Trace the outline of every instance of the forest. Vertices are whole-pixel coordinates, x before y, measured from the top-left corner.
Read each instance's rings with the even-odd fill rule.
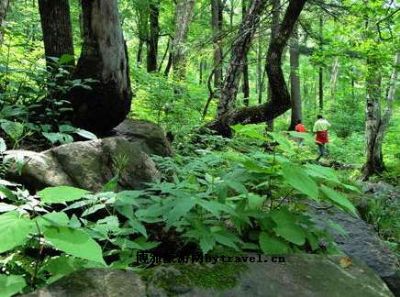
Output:
[[[400,297],[400,137],[395,135],[400,132],[400,1],[394,0],[0,0],[0,296],[52,297],[177,296],[356,297]]]

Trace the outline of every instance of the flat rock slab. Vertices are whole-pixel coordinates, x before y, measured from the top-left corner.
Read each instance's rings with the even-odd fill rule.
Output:
[[[396,297],[400,296],[400,267],[397,258],[383,242],[371,226],[361,219],[335,209],[319,210],[314,212],[317,223],[323,228],[327,228],[334,237],[335,242],[342,251],[349,256],[365,263],[371,268],[385,281]],[[334,228],[329,227],[329,220],[343,227],[347,234],[343,235]]]
[[[196,297],[238,297],[242,296],[255,297],[370,297],[393,297],[393,295],[382,280],[366,265],[356,262],[344,269],[340,265],[340,257],[316,255],[299,255],[286,256],[286,263],[274,263],[270,261],[266,263],[248,263],[244,270],[236,275],[237,279],[236,283],[230,288],[223,290],[205,286],[201,287],[194,286],[190,283],[177,283],[161,288],[155,287],[153,283],[147,283],[135,274],[131,272],[94,269],[75,273],[60,280],[48,287],[29,294],[23,297],[114,297],[119,296],[140,297],[144,296],[153,297],[175,296]],[[173,269],[179,270],[179,266]]]

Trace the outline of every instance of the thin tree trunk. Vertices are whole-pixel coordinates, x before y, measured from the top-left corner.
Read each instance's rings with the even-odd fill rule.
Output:
[[[323,75],[323,68],[321,65],[319,68],[318,80],[319,88],[319,93],[318,97],[319,107],[320,111],[322,111],[324,106],[324,94]],[[319,27],[320,33],[319,31],[320,37],[320,51],[324,50],[323,49],[323,18],[321,14],[320,16],[319,23]]]
[[[195,3],[195,0],[179,0],[177,2],[175,16],[175,31],[173,40],[171,46],[171,51],[172,67],[174,75],[174,79],[179,80],[184,80],[186,77],[187,50],[186,45],[187,36],[190,24],[192,20]]]
[[[264,85],[265,73],[264,68],[262,65],[263,61],[262,54],[262,39],[260,34],[258,41],[257,56],[257,86],[258,100],[258,104],[262,104],[262,100]]]
[[[118,9],[117,0],[81,0],[83,16],[84,37],[82,51],[74,76],[75,79],[85,79],[89,78],[97,80],[91,84],[91,91],[81,87],[73,88],[70,95],[70,99],[74,109],[73,122],[80,127],[96,132],[103,133],[107,132],[124,120],[130,110],[132,93],[131,92],[127,51],[120,22]]]
[[[60,0],[56,1],[52,0],[39,0],[39,7],[43,36],[47,65],[50,66],[54,63],[50,58],[52,57],[59,58],[64,55],[71,55],[71,64],[74,64],[74,51],[72,35],[72,30],[70,14],[69,0]]]
[[[212,23],[213,35],[214,57],[214,86],[220,94],[221,85],[223,76],[222,65],[223,54],[222,45],[221,35],[223,22],[223,5],[221,0],[211,0]]]
[[[157,72],[158,48],[158,43],[160,27],[159,26],[159,9],[160,3],[155,1],[150,1],[149,6],[149,24],[150,22],[149,31],[149,36],[147,42],[147,72]]]
[[[331,78],[330,82],[331,90],[331,96],[332,100],[335,100],[336,90],[337,84],[337,80],[339,73],[339,66],[340,66],[338,57],[335,57],[334,62],[332,68]]]
[[[3,30],[5,23],[5,21],[9,5],[9,0],[0,0],[0,46],[2,45],[4,37]]]
[[[143,50],[144,42],[140,37],[139,40],[138,48],[137,52],[136,63],[137,67],[141,67],[142,66],[143,54]]]
[[[250,89],[249,82],[249,70],[248,63],[247,52],[244,56],[243,75],[243,83],[242,88],[244,100],[244,104],[245,106],[249,106]],[[242,17],[243,21],[245,19],[247,10],[246,3],[247,0],[242,0]]]
[[[170,38],[168,38],[168,40],[166,48],[161,61],[159,65],[158,72],[161,72],[162,67],[167,56],[169,51],[170,45]]]
[[[291,96],[291,122],[288,130],[294,130],[295,126],[296,126],[297,122],[302,120],[302,110],[301,91],[300,87],[299,66],[299,43],[298,26],[296,25],[293,31],[292,37],[290,41],[290,66]]]
[[[245,124],[259,123],[271,120],[287,111],[291,106],[290,94],[289,94],[281,66],[282,62],[282,57],[283,51],[289,39],[295,24],[307,0],[291,0],[288,6],[283,20],[280,26],[279,31],[271,40],[266,60],[266,69],[271,87],[271,93],[272,97],[270,101],[261,105],[241,108],[237,110],[230,109],[232,102],[224,102],[223,106],[225,110],[231,110],[230,112],[223,114],[207,126],[224,136],[231,136],[232,131],[229,126],[240,123]],[[223,84],[228,86],[233,85],[231,80],[236,77],[230,73],[236,68],[233,66],[238,65],[237,55],[233,54],[228,71]],[[243,43],[234,43],[233,52],[234,54],[238,49],[235,47],[243,48]],[[252,6],[259,4],[257,0],[254,0]],[[250,8],[249,14],[254,16],[254,12]],[[243,36],[242,30],[239,30],[239,36]],[[234,100],[235,96],[230,96],[231,100]]]

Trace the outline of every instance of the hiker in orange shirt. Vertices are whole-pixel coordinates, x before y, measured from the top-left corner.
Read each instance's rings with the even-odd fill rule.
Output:
[[[296,125],[295,127],[295,131],[299,133],[305,133],[306,131],[305,127],[301,120],[298,120]],[[304,139],[305,138],[300,137],[296,137],[295,140],[300,146],[303,145]]]

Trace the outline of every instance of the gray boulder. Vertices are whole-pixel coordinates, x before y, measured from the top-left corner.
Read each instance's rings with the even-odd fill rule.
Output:
[[[159,178],[159,174],[154,163],[146,153],[142,151],[142,147],[135,142],[131,142],[122,137],[111,137],[97,140],[76,142],[59,146],[40,153],[15,151],[7,151],[8,157],[15,157],[19,155],[24,155],[24,165],[21,173],[17,172],[16,167],[11,167],[8,176],[10,179],[23,184],[28,187],[36,190],[51,186],[69,185],[93,191],[101,190],[103,186],[119,172],[120,176],[119,186],[122,190],[124,188],[135,189],[142,188],[146,182],[150,182]]]
[[[147,275],[146,280],[141,279],[135,274],[131,272],[103,270],[89,270],[78,272],[64,278],[45,288],[24,296],[25,297],[113,297],[118,296],[125,297],[160,297],[173,296],[196,297],[229,297],[234,296],[269,297],[360,297],[394,297],[385,284],[373,271],[363,264],[356,262],[345,268],[340,265],[340,257],[313,255],[293,255],[287,256],[284,263],[274,263],[270,261],[264,263],[232,264],[223,264],[207,266],[181,264],[172,269],[178,271],[175,277],[167,276],[163,279],[162,273],[152,278]],[[223,269],[227,272],[226,265],[233,265],[240,266],[240,269],[233,269],[229,271],[237,271],[232,275],[228,272],[222,273],[214,270]],[[221,288],[225,280],[233,277],[234,281],[230,287]],[[205,282],[199,285],[199,279],[204,278]],[[217,282],[223,283],[214,287]],[[163,266],[164,271],[169,267]]]
[[[332,234],[337,245],[344,253],[353,258],[363,262],[375,271],[386,283],[396,297],[400,296],[400,266],[397,258],[382,241],[371,225],[359,218],[335,209],[321,210],[314,211],[314,216],[317,223],[320,227],[326,229]],[[341,226],[347,234],[343,234],[336,229],[330,226],[330,221]]]
[[[131,142],[136,144],[136,146],[146,153],[150,155],[171,156],[173,152],[169,142],[165,136],[164,131],[157,125],[148,121],[127,119],[111,131],[115,136],[119,136],[123,137]]]

